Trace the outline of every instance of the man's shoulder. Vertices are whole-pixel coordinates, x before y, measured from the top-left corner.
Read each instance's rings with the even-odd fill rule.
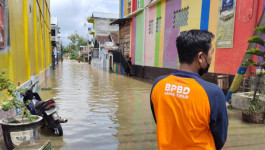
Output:
[[[197,82],[207,91],[211,93],[219,93],[219,92],[223,93],[220,87],[217,85],[213,83],[206,81],[202,79],[196,79]]]
[[[198,79],[197,81],[204,89],[207,94],[211,105],[216,102],[218,101],[219,102],[225,102],[225,97],[223,92],[221,88],[217,85],[213,83],[208,82],[201,79]]]
[[[167,75],[160,76],[155,79],[153,83],[153,87],[159,82],[164,79],[170,76],[171,74]]]
[[[169,75],[165,75],[157,77],[154,81],[152,87],[151,91],[153,91],[154,87],[161,81],[165,79],[171,75],[172,74],[167,74]]]

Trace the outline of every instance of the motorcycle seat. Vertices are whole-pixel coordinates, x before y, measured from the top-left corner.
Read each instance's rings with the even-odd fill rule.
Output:
[[[35,108],[37,109],[41,106],[43,106],[41,105],[45,102],[44,101],[40,101],[36,103]]]
[[[45,100],[45,102],[47,102],[53,100],[53,98]]]

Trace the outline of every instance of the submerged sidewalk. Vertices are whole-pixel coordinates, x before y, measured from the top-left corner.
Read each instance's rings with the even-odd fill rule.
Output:
[[[234,109],[230,110],[228,110],[229,123],[228,132],[227,142],[223,148],[223,150],[260,150],[265,148],[265,124],[252,124],[246,123],[242,121],[242,115],[241,117],[242,110]]]
[[[229,121],[228,136],[227,141],[224,147],[223,146],[223,150],[251,150],[264,149],[265,145],[265,124],[257,124],[259,125],[253,124],[249,124],[242,121],[241,116],[241,110],[235,109],[231,109],[233,110],[228,110]],[[0,137],[0,148],[1,150],[5,150],[5,146],[3,137]],[[51,140],[52,144],[54,143]]]

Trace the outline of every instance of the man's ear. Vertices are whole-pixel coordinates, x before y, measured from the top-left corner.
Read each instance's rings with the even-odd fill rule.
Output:
[[[203,55],[202,57],[203,53],[204,52],[200,52],[197,54],[197,58],[198,62],[202,63],[202,59]]]

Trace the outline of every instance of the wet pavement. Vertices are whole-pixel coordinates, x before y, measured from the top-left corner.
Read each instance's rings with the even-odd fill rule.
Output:
[[[223,149],[226,150],[265,150],[265,124],[249,124],[242,121],[242,117],[241,115],[242,111],[233,109],[234,110],[228,110],[229,123],[228,132],[228,136],[227,141]]]
[[[85,150],[89,149],[98,150],[137,150],[148,149],[153,150],[157,149],[155,126],[150,108],[150,90],[152,85],[152,81],[139,78],[130,78],[101,70],[86,63],[79,63],[75,61],[65,60],[57,67],[47,81],[41,87],[53,87],[50,91],[44,91],[40,90],[39,93],[44,100],[53,97],[59,98],[55,101],[60,108],[59,115],[64,118],[68,118],[68,123],[62,124],[64,134],[61,138],[55,136],[45,129],[41,133],[41,140],[51,139],[52,143],[52,147],[56,150],[65,149]],[[237,110],[228,110],[229,120],[229,126],[228,139],[224,148],[226,150],[236,150],[265,149],[265,125],[254,125],[241,122],[241,111]],[[4,149],[3,143],[3,139],[0,139],[0,148]]]

